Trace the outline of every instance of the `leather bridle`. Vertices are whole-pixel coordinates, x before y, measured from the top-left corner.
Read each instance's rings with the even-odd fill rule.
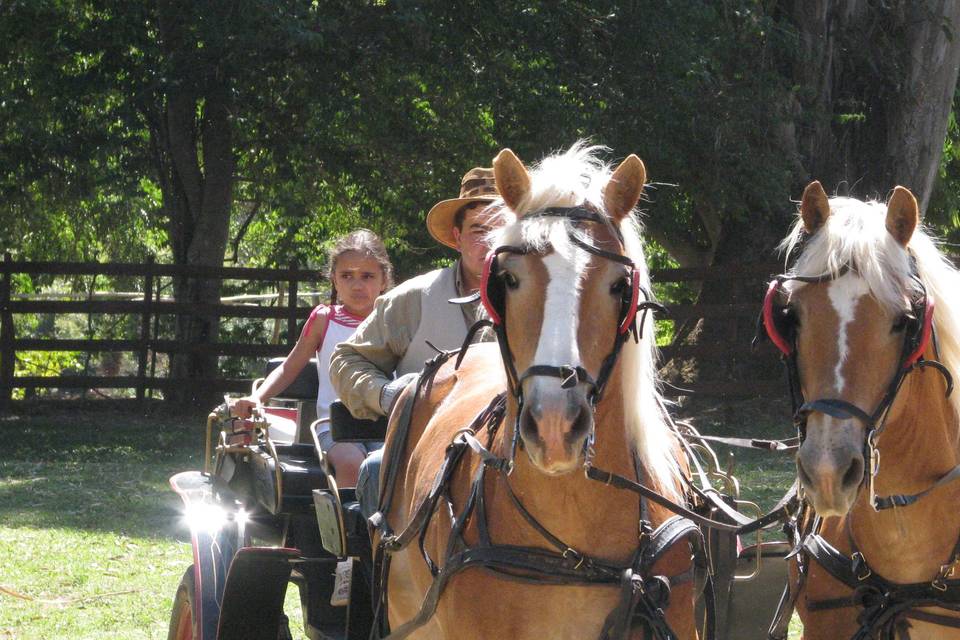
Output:
[[[881,465],[877,439],[885,427],[889,412],[908,374],[915,370],[932,367],[944,376],[947,397],[953,390],[952,374],[941,362],[925,359],[923,355],[932,343],[935,353],[939,351],[933,326],[934,300],[919,276],[915,260],[911,254],[911,280],[916,293],[913,297],[898,365],[879,403],[870,413],[843,398],[804,399],[800,383],[795,334],[790,325],[789,309],[776,309],[784,282],[795,281],[811,284],[830,282],[856,269],[850,265],[833,274],[807,276],[786,274],[775,277],[769,284],[758,324],[758,338],[761,327],[782,355],[787,371],[795,422],[801,445],[806,437],[807,420],[812,413],[822,413],[841,420],[858,419],[865,427],[864,460],[868,461],[860,487],[868,485],[870,505],[877,511],[910,505],[937,489],[960,478],[960,465],[956,466],[923,491],[913,494],[898,494],[882,497],[875,495],[874,481]],[[857,619],[859,627],[851,640],[865,640],[879,634],[883,639],[903,638],[905,620],[914,619],[952,628],[960,627],[960,619],[924,612],[920,608],[934,605],[960,612],[960,580],[950,580],[953,565],[960,560],[960,537],[955,543],[946,562],[932,581],[908,584],[895,583],[874,572],[851,538],[852,555],[845,555],[827,542],[819,533],[821,517],[808,518],[803,532],[792,526],[788,527],[795,537],[793,555],[797,554],[798,581],[794,588],[788,586],[770,629],[770,637],[785,637],[786,621],[809,573],[806,558],[812,558],[835,579],[849,587],[853,593],[850,597],[806,601],[810,612],[853,606],[862,607]]]
[[[506,285],[503,274],[499,270],[499,256],[503,254],[526,255],[536,252],[529,246],[502,245],[492,250],[486,258],[480,286],[480,299],[490,319],[480,321],[472,327],[467,337],[467,343],[481,326],[491,326],[496,334],[511,394],[518,403],[510,457],[511,469],[519,441],[519,420],[524,403],[523,382],[531,377],[544,376],[559,378],[562,389],[570,389],[583,382],[589,387],[587,398],[593,410],[599,404],[625,341],[632,335],[637,342],[641,338],[639,331],[649,310],[664,310],[661,305],[651,300],[652,296],[640,283],[640,273],[636,265],[628,256],[603,249],[591,243],[589,238],[577,230],[584,223],[600,224],[613,231],[622,249],[625,245],[621,231],[595,210],[582,206],[570,207],[552,207],[524,216],[524,220],[547,217],[569,220],[568,237],[573,245],[591,254],[625,266],[629,274],[622,290],[615,337],[610,351],[602,362],[595,380],[580,362],[558,365],[534,364],[519,374],[509,344],[506,325]],[[589,466],[593,450],[594,432],[592,427],[585,442],[585,464]],[[544,254],[552,249],[548,245],[535,253]],[[642,312],[639,328],[637,321],[637,312]],[[639,301],[642,291],[645,301]]]
[[[818,284],[835,280],[852,270],[849,266],[841,269],[835,274],[809,276],[790,274],[779,275],[769,283],[763,306],[760,322],[767,335],[783,356],[787,371],[795,422],[802,443],[805,439],[808,418],[813,413],[822,413],[841,420],[857,419],[865,426],[864,459],[870,463],[865,465],[863,481],[869,488],[871,505],[877,510],[910,504],[916,500],[916,496],[903,496],[877,497],[874,492],[874,479],[879,469],[880,454],[875,442],[884,429],[889,412],[908,374],[914,370],[931,367],[939,371],[947,381],[947,396],[952,392],[953,383],[951,374],[939,361],[923,359],[923,355],[932,341],[936,345],[933,328],[935,302],[918,275],[914,261],[911,256],[911,278],[918,295],[913,297],[898,365],[878,405],[870,413],[843,398],[805,399],[800,386],[795,333],[789,325],[791,315],[788,309],[777,309],[776,303],[785,282],[794,281],[810,284]]]

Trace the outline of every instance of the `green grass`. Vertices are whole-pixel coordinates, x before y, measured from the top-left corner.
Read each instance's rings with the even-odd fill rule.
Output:
[[[202,467],[203,417],[147,416],[87,410],[68,412],[43,411],[0,417],[0,438],[5,452],[0,459],[0,640],[91,639],[165,640],[172,599],[181,576],[192,560],[188,531],[180,519],[180,502],[166,482],[173,473]],[[701,432],[721,435],[750,434],[765,437],[791,436],[789,418],[778,414],[779,400],[768,403],[745,403],[726,408],[706,404],[682,406],[677,413],[692,418]],[[767,453],[738,452],[735,473],[740,480],[743,496],[770,507],[795,477],[790,458]],[[304,639],[295,588],[289,590],[286,608],[295,640]],[[796,623],[791,638],[800,637]]]
[[[180,502],[166,482],[170,474],[202,466],[203,418],[147,417],[96,411],[7,416],[0,418],[0,438],[6,451],[0,462],[0,589],[0,639],[35,640],[109,638],[119,640],[165,639],[173,596],[183,572],[192,561],[189,533],[180,518]],[[287,598],[295,638],[304,638],[293,599]]]

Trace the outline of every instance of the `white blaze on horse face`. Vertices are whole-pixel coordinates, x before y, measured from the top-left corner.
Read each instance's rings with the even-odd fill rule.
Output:
[[[842,393],[845,382],[843,374],[843,368],[848,356],[848,326],[853,321],[860,298],[869,294],[869,286],[865,280],[853,273],[849,272],[829,283],[828,296],[838,317],[837,338],[837,363],[835,369],[835,380],[837,394]]]
[[[579,320],[578,314],[580,291],[580,275],[586,267],[589,258],[584,252],[576,251],[567,243],[563,243],[563,247],[574,254],[566,257],[555,250],[542,260],[549,278],[546,290],[542,324],[535,356],[533,361],[538,364],[579,366],[580,362],[579,350],[577,340]]]

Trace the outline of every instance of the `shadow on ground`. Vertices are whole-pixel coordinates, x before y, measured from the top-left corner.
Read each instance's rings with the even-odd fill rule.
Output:
[[[204,417],[193,415],[175,416],[95,409],[70,411],[31,407],[0,418],[0,442],[4,443],[4,453],[0,462],[0,524],[7,527],[62,528],[109,531],[134,536],[184,539],[188,534],[179,521],[179,501],[169,488],[166,480],[176,472],[202,467]]]

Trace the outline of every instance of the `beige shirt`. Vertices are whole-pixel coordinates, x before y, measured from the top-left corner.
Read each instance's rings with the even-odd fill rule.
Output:
[[[415,278],[405,282],[378,298],[371,313],[358,328],[350,339],[337,345],[330,359],[330,379],[340,398],[355,417],[363,419],[374,419],[383,414],[380,405],[381,389],[393,379],[393,373],[413,340],[421,321],[422,278]],[[479,319],[487,317],[480,302],[461,305],[463,321],[462,336]],[[448,269],[456,269],[456,288],[458,296],[466,295],[461,277],[459,261]],[[492,332],[483,331],[480,340],[494,339]]]

